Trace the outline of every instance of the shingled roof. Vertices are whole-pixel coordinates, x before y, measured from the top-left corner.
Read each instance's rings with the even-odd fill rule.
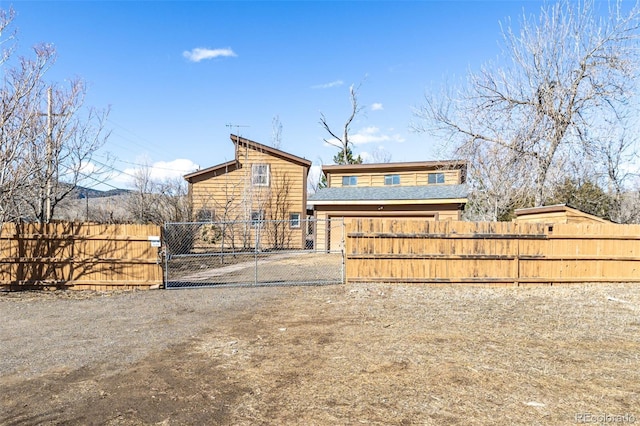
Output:
[[[408,186],[370,187],[336,187],[324,188],[309,196],[308,201],[311,204],[321,204],[329,202],[367,202],[413,200],[454,200],[466,199],[469,193],[467,185],[463,184],[455,185],[442,185]]]

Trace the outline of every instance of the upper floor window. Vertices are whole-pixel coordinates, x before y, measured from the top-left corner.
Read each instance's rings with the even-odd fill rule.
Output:
[[[385,185],[399,185],[400,183],[400,176],[396,174],[392,174],[394,175],[385,175],[384,182]]]
[[[440,172],[436,173],[429,173],[428,176],[428,183],[431,184],[441,184],[445,183],[445,178],[444,173]]]
[[[356,186],[357,184],[357,176],[343,176],[342,179],[342,186]]]
[[[269,171],[270,169],[268,164],[252,164],[252,186],[269,186]]]

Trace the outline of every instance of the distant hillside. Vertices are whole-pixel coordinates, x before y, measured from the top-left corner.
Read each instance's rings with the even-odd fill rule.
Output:
[[[90,188],[81,187],[77,187],[71,196],[72,199],[78,199],[91,198],[89,199],[97,198],[110,197],[114,196],[123,195],[130,193],[132,191],[125,189],[112,189],[107,191],[103,191]]]

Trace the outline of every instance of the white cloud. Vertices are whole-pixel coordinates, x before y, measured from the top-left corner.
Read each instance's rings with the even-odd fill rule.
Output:
[[[151,163],[147,166],[150,170],[150,178],[154,181],[162,181],[170,179],[181,179],[184,175],[199,169],[198,165],[187,159],[177,159],[170,161],[162,161]],[[109,181],[111,185],[118,187],[133,187],[134,177],[145,167],[141,161],[141,166],[137,167],[132,167],[124,169],[121,173],[114,175]]]
[[[358,154],[362,159],[364,163],[372,163],[372,156],[369,152],[365,151],[363,151]]]
[[[378,111],[383,110],[383,106],[382,103],[373,103],[371,106],[371,110],[374,111]]]
[[[159,180],[179,178],[186,174],[199,169],[198,165],[187,159],[177,159],[172,161],[166,162],[162,161],[153,163],[151,167],[151,178],[154,180]]]
[[[87,162],[82,162],[77,169],[73,168],[67,169],[66,173],[62,173],[59,177],[61,181],[72,182],[77,178],[79,186],[92,186],[99,182],[99,178],[93,177],[98,173],[104,172],[94,163],[89,161]],[[76,170],[79,174],[79,176],[75,175]]]
[[[350,136],[350,141],[354,143],[354,145],[361,145],[371,143],[394,142],[400,143],[405,141],[405,139],[402,135],[398,134],[390,134],[382,133],[379,128],[374,126],[370,126],[360,130],[356,133]]]
[[[325,89],[340,86],[344,84],[345,83],[341,80],[338,80],[323,84],[315,85],[310,88],[314,89]]]
[[[215,49],[199,48],[195,48],[190,51],[184,51],[183,56],[192,62],[199,62],[206,59],[211,59],[219,57],[237,57],[236,53],[230,48]]]
[[[322,170],[322,165],[312,165],[309,171],[308,176],[308,183],[310,187],[310,189],[316,188],[321,178]]]
[[[79,170],[81,174],[85,176],[89,176],[99,171],[100,170],[98,166],[95,163],[91,162],[85,162],[83,163],[82,163]]]

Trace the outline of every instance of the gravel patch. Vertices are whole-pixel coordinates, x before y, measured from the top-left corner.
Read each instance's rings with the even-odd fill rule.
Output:
[[[252,311],[274,297],[281,291],[277,288],[229,289],[204,289],[171,291],[93,292],[89,291],[66,291],[0,293],[0,316],[5,324],[0,329],[0,376],[18,374],[23,378],[33,377],[62,367],[72,370],[95,364],[105,364],[105,368],[113,369],[130,364],[151,353],[160,351],[171,345],[177,345],[200,333],[206,328],[214,326],[218,317],[241,316],[243,312]]]

